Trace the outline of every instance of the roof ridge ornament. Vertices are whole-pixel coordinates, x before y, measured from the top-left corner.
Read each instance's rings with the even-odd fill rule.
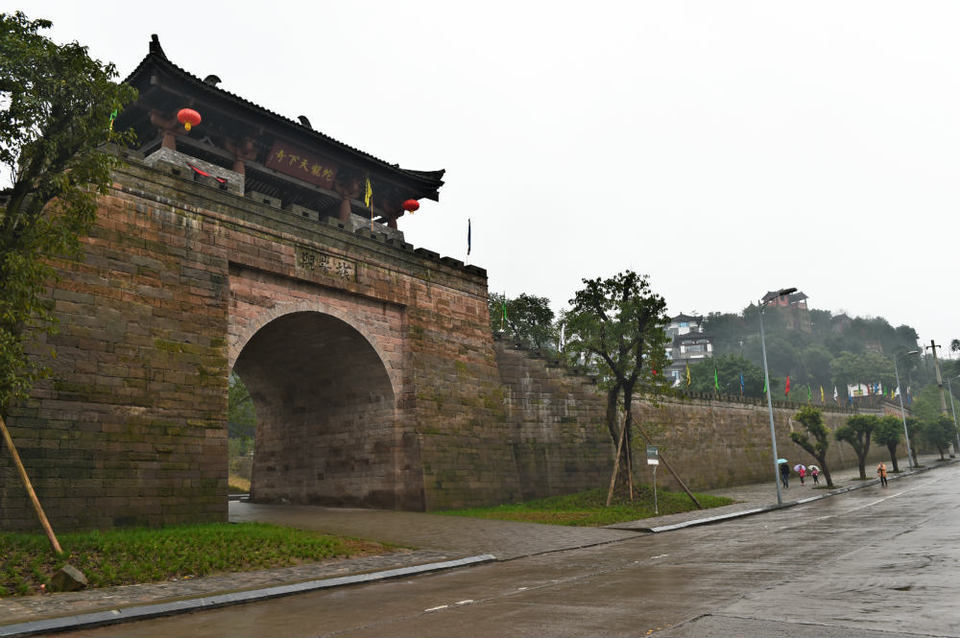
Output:
[[[166,60],[167,58],[160,44],[157,34],[152,34],[149,49],[150,54],[154,54]]]

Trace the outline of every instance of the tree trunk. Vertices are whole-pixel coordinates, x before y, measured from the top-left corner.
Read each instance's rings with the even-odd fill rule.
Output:
[[[827,487],[830,488],[834,487],[831,475],[825,463],[824,463],[822,467],[822,473],[825,479]]]
[[[896,442],[887,445],[891,458],[893,470],[891,470],[895,473],[899,473],[899,469],[896,454],[897,443]]]
[[[617,413],[618,400],[620,388],[618,384],[617,386],[608,390],[607,399],[607,408],[606,415],[607,425],[612,441],[616,447],[620,437],[619,421]]]
[[[820,463],[819,467],[822,474],[826,482],[827,487],[833,487],[832,479],[830,475],[828,467],[826,461],[826,453],[820,455],[814,455],[819,462]]]
[[[624,459],[622,459],[624,466],[626,478],[625,484],[627,487],[629,500],[633,502],[633,482],[632,478],[633,470],[632,443],[632,391],[633,383],[624,386],[625,423],[626,435],[624,450]]]

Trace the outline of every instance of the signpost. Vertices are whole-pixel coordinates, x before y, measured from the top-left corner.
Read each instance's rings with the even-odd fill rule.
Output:
[[[655,515],[658,515],[658,506],[656,480],[656,471],[659,464],[659,455],[657,446],[647,446],[647,464],[653,466],[653,485],[654,497]]]

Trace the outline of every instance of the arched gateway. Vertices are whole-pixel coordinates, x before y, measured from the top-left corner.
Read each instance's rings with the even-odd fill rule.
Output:
[[[251,393],[258,417],[251,495],[253,500],[379,507],[422,506],[419,486],[398,470],[403,464],[403,433],[401,413],[397,406],[394,381],[388,371],[389,354],[383,354],[357,328],[345,319],[321,312],[299,310],[277,317],[262,327],[244,344],[232,366]]]
[[[116,172],[80,261],[59,263],[62,277],[51,288],[61,330],[37,352],[56,351],[50,380],[37,386],[29,402],[11,413],[7,423],[50,520],[58,530],[134,524],[154,525],[227,519],[227,402],[229,373],[236,370],[252,393],[259,417],[252,492],[253,499],[420,510],[509,501],[594,487],[607,475],[612,447],[601,427],[604,403],[583,380],[512,358],[502,367],[490,333],[485,270],[407,244],[397,225],[407,200],[437,199],[443,172],[409,171],[371,156],[245,100],[170,63],[155,37],[149,53],[126,81],[139,89],[139,100],[116,118],[115,127],[133,129],[142,143]],[[0,451],[0,529],[34,530],[38,524],[8,455]],[[197,110],[203,121],[187,132],[176,119],[181,108]]]
[[[510,447],[503,435],[503,397],[488,327],[486,271],[407,244],[397,225],[407,200],[437,199],[443,173],[405,170],[314,131],[308,122],[289,120],[194,76],[168,61],[155,36],[148,54],[126,81],[139,89],[139,100],[116,118],[115,127],[135,130],[141,145],[115,173],[81,262],[65,263],[52,295],[62,328],[48,343],[56,349],[51,381],[37,387],[30,402],[12,414],[8,422],[52,522],[60,529],[225,520],[227,509],[226,407],[229,371],[235,370],[251,389],[261,422],[256,448],[253,497],[260,500],[421,509],[479,500],[496,501],[515,493]],[[6,454],[0,454],[0,528],[32,529],[37,525]],[[176,121],[179,108],[200,112],[202,122],[188,131]]]

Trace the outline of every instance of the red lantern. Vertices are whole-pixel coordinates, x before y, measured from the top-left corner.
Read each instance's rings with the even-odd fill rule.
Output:
[[[414,199],[409,199],[404,201],[402,205],[403,209],[411,214],[419,209],[420,205],[418,201]]]
[[[201,115],[195,110],[187,108],[183,108],[178,111],[177,118],[180,123],[184,125],[185,130],[189,132],[192,126],[198,125],[201,121]]]

